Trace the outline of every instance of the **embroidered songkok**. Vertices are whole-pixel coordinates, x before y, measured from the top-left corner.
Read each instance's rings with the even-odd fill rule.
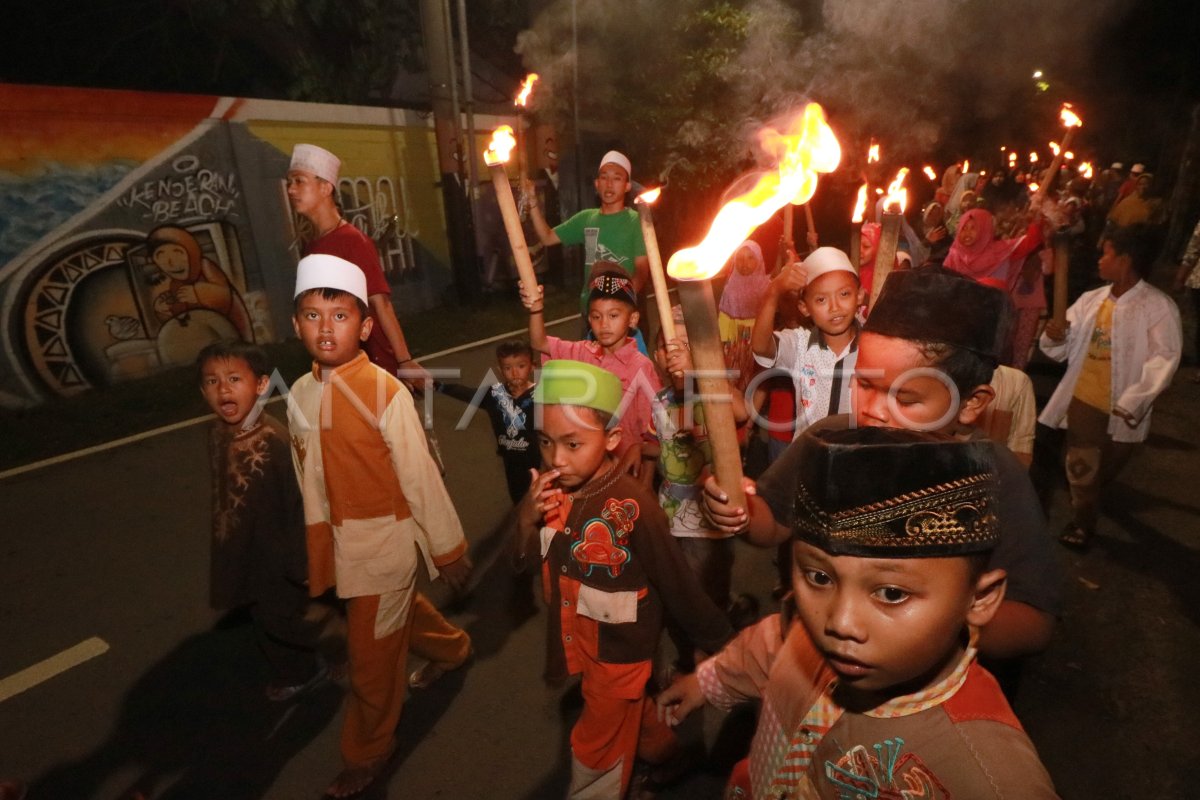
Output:
[[[943,557],[985,552],[994,548],[1000,535],[996,516],[996,478],[991,442],[958,441],[939,434],[884,428],[861,428],[807,433],[802,440],[794,509],[794,535],[830,554],[869,557]]]

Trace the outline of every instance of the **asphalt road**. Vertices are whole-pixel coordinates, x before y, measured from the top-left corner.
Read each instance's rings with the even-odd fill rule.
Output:
[[[243,618],[219,618],[206,608],[209,485],[202,424],[6,480],[0,484],[0,687],[6,678],[95,637],[109,649],[0,702],[0,777],[21,777],[33,783],[30,800],[118,799],[135,787],[161,798],[317,798],[337,770],[341,688],[331,684],[296,703],[274,705],[261,697],[266,675]],[[1113,490],[1097,543],[1084,555],[1068,554],[1067,608],[1052,649],[1029,664],[1015,705],[1065,798],[1192,797],[1200,778],[1196,747],[1200,686],[1193,677],[1200,653],[1200,507],[1196,487],[1200,430],[1194,417],[1200,390],[1186,371],[1156,407],[1153,436]],[[570,689],[548,689],[540,679],[544,648],[544,610],[525,607],[501,553],[508,502],[486,419],[479,415],[464,431],[454,431],[463,404],[439,395],[434,404],[434,424],[450,468],[446,481],[464,523],[477,567],[475,591],[458,605],[437,585],[432,594],[473,636],[478,657],[470,669],[410,698],[400,725],[401,753],[369,798],[556,798],[567,778],[567,736],[578,707]],[[726,764],[734,757],[747,721],[708,715],[701,733],[721,751],[694,777],[660,798],[718,798]],[[739,547],[734,587],[759,596],[767,608],[774,573],[770,553]],[[475,381],[491,362],[491,345],[444,358],[431,366],[463,368],[465,381]],[[1063,491],[1053,491],[1052,530],[1064,521]],[[1052,375],[1038,374],[1039,395],[1050,391]]]

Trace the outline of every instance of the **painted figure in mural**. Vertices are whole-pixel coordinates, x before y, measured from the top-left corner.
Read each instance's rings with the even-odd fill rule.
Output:
[[[413,358],[391,301],[391,289],[382,269],[377,249],[373,241],[343,218],[336,191],[341,163],[339,158],[327,150],[311,144],[296,144],[286,178],[288,199],[293,211],[309,222],[316,236],[302,247],[302,256],[317,254],[333,255],[351,262],[360,268],[366,276],[370,314],[375,324],[363,347],[371,361],[392,374],[402,371],[401,377],[408,383],[423,384],[431,377]]]
[[[165,288],[157,289],[153,299],[153,310],[161,322],[175,320],[185,322],[185,315],[194,310],[207,309],[216,312],[225,318],[243,341],[254,341],[251,320],[243,299],[219,266],[203,255],[200,245],[194,235],[183,228],[172,226],[160,226],[148,234],[148,243],[153,263],[165,278]]]

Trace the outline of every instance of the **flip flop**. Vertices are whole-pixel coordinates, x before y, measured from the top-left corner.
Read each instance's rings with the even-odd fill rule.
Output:
[[[340,799],[358,797],[368,790],[383,771],[396,751],[396,746],[394,742],[386,754],[365,766],[359,767],[348,767],[344,769],[336,776],[334,781],[325,792],[325,796]]]
[[[1063,545],[1080,550],[1086,549],[1090,541],[1092,533],[1073,523],[1068,523],[1059,536],[1059,540]]]
[[[435,683],[447,673],[461,668],[471,662],[474,656],[474,651],[472,647],[465,659],[459,664],[448,667],[432,662],[428,662],[420,668],[411,673],[408,680],[409,686],[414,689],[426,689]]]

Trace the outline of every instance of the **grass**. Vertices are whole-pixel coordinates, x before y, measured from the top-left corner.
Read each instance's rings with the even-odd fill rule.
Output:
[[[55,397],[34,408],[0,414],[0,471],[6,470],[207,414],[208,410],[198,391],[193,367],[181,367],[69,397]],[[401,321],[411,349],[416,357],[526,326],[528,317],[524,309],[514,298],[495,296],[479,307],[444,307],[404,316]],[[306,371],[311,363],[299,340],[294,339],[264,346],[271,363],[289,384]],[[547,319],[578,313],[578,292],[546,287]]]

